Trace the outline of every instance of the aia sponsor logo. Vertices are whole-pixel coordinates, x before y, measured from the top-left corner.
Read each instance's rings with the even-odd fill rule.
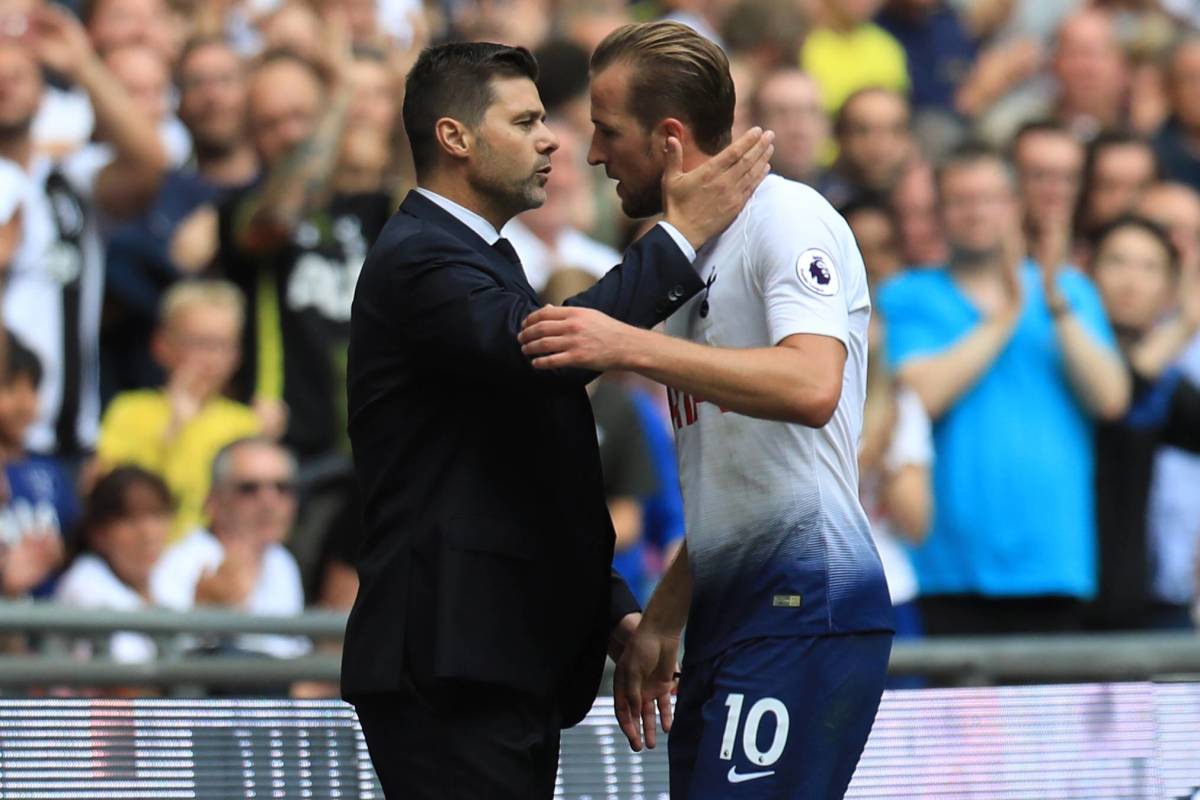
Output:
[[[673,389],[668,387],[668,401],[672,423],[675,430],[680,430],[695,423],[698,418],[699,405],[712,402],[693,395],[689,393]],[[721,412],[725,413],[729,410],[717,405]]]

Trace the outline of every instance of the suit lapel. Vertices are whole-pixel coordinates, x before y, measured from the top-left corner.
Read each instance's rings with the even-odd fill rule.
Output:
[[[410,191],[400,206],[400,210],[422,220],[439,226],[456,238],[478,252],[492,270],[497,273],[508,283],[521,290],[540,306],[541,301],[536,292],[529,283],[524,271],[505,257],[478,235],[475,231],[425,196],[415,191]]]

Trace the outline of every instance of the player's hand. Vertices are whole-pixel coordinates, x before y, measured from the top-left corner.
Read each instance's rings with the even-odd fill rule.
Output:
[[[684,173],[682,144],[673,137],[667,138],[667,161],[662,180],[663,205],[665,220],[676,228],[697,249],[728,226],[739,214],[753,192],[769,172],[774,133],[755,127],[697,168]]]
[[[676,685],[677,661],[680,643],[679,636],[670,636],[649,629],[642,624],[625,647],[614,676],[614,702],[616,717],[634,752],[640,752],[644,745],[652,750],[656,745],[655,715],[656,705],[664,733],[669,733],[672,722],[671,698]]]
[[[532,359],[532,365],[538,369],[583,368],[600,372],[627,366],[643,331],[614,319],[596,310],[578,307],[545,306],[527,317],[524,321],[518,339],[526,356]]]

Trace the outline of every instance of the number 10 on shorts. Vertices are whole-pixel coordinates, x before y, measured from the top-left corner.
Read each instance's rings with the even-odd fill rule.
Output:
[[[766,697],[754,702],[746,716],[741,739],[742,747],[749,761],[756,766],[771,766],[779,760],[785,748],[789,727],[789,718],[786,706],[776,698]],[[728,711],[719,757],[723,760],[732,760],[738,736],[745,696],[741,693],[730,693],[726,700]],[[775,716],[775,728],[773,737],[766,750],[759,750],[758,733],[764,717],[769,714]]]

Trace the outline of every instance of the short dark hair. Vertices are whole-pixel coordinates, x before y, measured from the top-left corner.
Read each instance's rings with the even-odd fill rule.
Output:
[[[909,127],[912,123],[912,110],[911,103],[907,95],[899,91],[881,86],[868,86],[855,91],[846,98],[836,112],[833,122],[833,133],[836,138],[842,137],[846,131],[852,106],[861,98],[871,95],[881,95],[895,98],[901,102],[905,109],[909,120]]]
[[[713,155],[730,142],[736,98],[728,60],[721,48],[692,29],[680,23],[660,21],[625,25],[609,34],[592,54],[591,68],[593,75],[618,62],[630,64],[633,76],[627,90],[628,110],[647,132],[665,118],[675,117],[688,124],[700,150]]]
[[[1145,217],[1132,214],[1125,214],[1101,226],[1091,237],[1092,253],[1097,253],[1104,242],[1118,231],[1129,228],[1138,229],[1148,234],[1157,241],[1167,255],[1169,271],[1172,277],[1178,276],[1180,269],[1180,256],[1178,251],[1166,230],[1157,223]]]
[[[1021,124],[1012,139],[1009,151],[1010,157],[1015,158],[1021,141],[1028,136],[1041,133],[1065,136],[1078,141],[1068,128],[1060,122],[1050,119],[1038,119]]]
[[[956,170],[988,162],[996,164],[1005,174],[1011,187],[1016,188],[1016,178],[1010,161],[1002,154],[987,144],[977,141],[968,141],[953,149],[940,160],[935,168],[935,186],[940,197],[944,180],[946,175]]]
[[[537,62],[526,48],[481,42],[441,44],[424,49],[407,77],[403,111],[404,126],[411,148],[418,180],[434,166],[437,150],[435,128],[438,118],[451,117],[470,127],[476,127],[495,98],[491,83],[496,78],[527,78],[535,83],[538,78]]]
[[[161,477],[135,465],[121,465],[109,472],[98,480],[87,498],[82,522],[84,531],[89,533],[128,516],[135,511],[131,503],[131,492],[137,488],[145,489],[158,510],[168,514],[174,512],[174,501],[168,488]]]
[[[11,385],[20,378],[28,378],[35,389],[39,388],[43,377],[43,368],[40,360],[36,353],[27,346],[16,336],[10,332],[7,335],[7,358],[3,378],[5,385]]]
[[[539,46],[533,53],[539,68],[537,87],[548,114],[554,115],[566,103],[577,97],[586,96],[588,89],[589,56],[586,50],[570,40],[562,39],[552,39]]]

